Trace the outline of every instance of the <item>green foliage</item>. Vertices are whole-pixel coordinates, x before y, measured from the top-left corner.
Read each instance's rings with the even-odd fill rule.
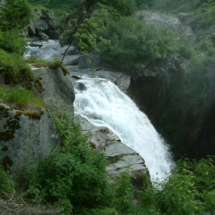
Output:
[[[20,32],[16,29],[11,29],[13,30],[3,31],[0,30],[0,48],[8,52],[9,53],[13,53],[21,55],[25,52],[27,43],[24,37],[20,35]]]
[[[118,20],[110,22],[103,36],[106,40],[110,40],[111,45],[107,47],[101,47],[103,56],[105,61],[109,62],[116,66],[123,65],[123,69],[127,69],[128,70],[136,66],[150,62],[160,59],[164,60],[169,59],[177,60],[179,52],[179,41],[176,40],[172,34],[165,29],[158,28],[154,26],[147,25],[143,22],[138,20],[134,17],[123,17]]]
[[[31,107],[42,108],[44,105],[43,101],[39,98],[35,96],[35,94],[31,91],[25,89],[21,87],[11,88],[4,88],[0,87],[0,98],[3,102],[11,104],[18,106],[24,107],[29,106]]]
[[[27,45],[25,38],[22,35],[24,27],[29,23],[30,18],[32,18],[32,12],[31,7],[27,0],[5,0],[5,3],[1,4],[0,7],[0,21],[1,19],[0,26],[0,48],[10,53],[15,53],[21,55],[23,55]]]
[[[115,187],[116,197],[115,202],[115,206],[118,212],[124,214],[129,211],[132,207],[133,190],[133,186],[131,182],[131,178],[129,174],[125,172],[121,172],[121,174],[119,178],[116,182]]]
[[[14,84],[22,82],[22,81],[33,80],[34,77],[30,67],[29,66],[21,56],[16,54],[10,54],[0,49],[0,75],[1,73],[4,77],[7,84]]]
[[[43,5],[43,6],[48,8],[51,9],[55,9],[53,10],[58,9],[63,10],[69,12],[70,12],[76,9],[83,1],[84,0],[63,0],[65,1],[57,0],[29,0],[30,3],[34,5]]]
[[[34,172],[33,177],[27,177],[29,182],[29,192],[45,203],[52,203],[58,201],[65,207],[64,214],[71,214],[71,210],[76,214],[83,214],[83,211],[88,210],[102,206],[105,206],[107,201],[111,201],[110,188],[107,180],[105,167],[106,165],[106,160],[103,154],[99,154],[92,150],[86,143],[87,137],[81,134],[80,126],[73,123],[71,116],[65,113],[60,113],[52,115],[55,121],[60,135],[61,136],[63,145],[61,149],[57,149],[53,152],[52,156],[36,166],[36,168],[30,170],[30,172]]]
[[[14,182],[10,179],[10,174],[9,176],[8,172],[4,171],[3,167],[0,164],[0,192],[4,192],[8,193],[12,190],[14,186]]]
[[[169,178],[166,182],[159,183],[155,187],[141,191],[141,202],[139,210],[149,212],[145,214],[178,215],[201,215],[205,211],[211,211],[212,208],[214,208],[214,201],[211,199],[214,198],[215,167],[213,158],[209,157],[198,161],[191,161],[184,159],[179,160],[177,164]]]
[[[23,28],[27,25],[29,21],[32,16],[32,12],[31,7],[27,0],[5,0],[5,4],[1,4],[0,13],[0,18],[1,22],[0,24],[0,28],[2,31],[15,30],[13,29],[23,30]]]
[[[134,0],[117,0],[110,2],[106,0],[96,0],[91,2],[86,1],[82,4],[80,6],[77,10],[70,14],[65,18],[64,23],[67,23],[67,29],[62,33],[61,38],[61,44],[70,44],[71,40],[83,53],[90,51],[99,51],[97,45],[100,41],[103,45],[108,45],[109,41],[102,37],[100,32],[104,31],[110,19],[119,17],[120,16],[129,16],[135,13],[136,8],[136,4]]]

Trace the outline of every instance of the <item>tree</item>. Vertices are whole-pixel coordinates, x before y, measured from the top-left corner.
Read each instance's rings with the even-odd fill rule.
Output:
[[[28,24],[29,20],[33,15],[30,4],[29,4],[27,0],[6,0],[5,3],[0,5],[0,21],[1,19],[0,26],[0,48],[10,53],[23,54],[25,50],[26,46],[26,42],[24,36],[22,36],[22,32],[25,26]]]
[[[0,10],[0,21],[1,19],[0,25],[0,29],[3,31],[18,29],[19,30],[23,30],[24,27],[28,24],[29,20],[32,16],[32,12],[31,7],[27,0],[6,0],[4,4],[1,5]]]
[[[135,12],[136,8],[136,4],[134,0],[88,0],[84,2],[83,2],[75,12],[69,15],[66,19],[68,29],[65,30],[62,36],[64,43],[65,44],[69,44],[68,48],[66,50],[61,62],[63,62],[65,54],[73,42],[74,40],[74,36],[80,41],[76,43],[82,44],[81,51],[87,51],[87,50],[90,46],[95,45],[96,47],[96,43],[99,38],[97,37],[95,33],[92,33],[92,29],[95,30],[95,26],[99,28],[98,23],[92,24],[94,22],[91,22],[96,14],[102,15],[100,14],[102,13],[94,13],[92,17],[92,15],[94,6],[98,5],[97,9],[101,9],[104,4],[106,11],[111,12],[106,8],[111,8],[113,12],[119,16],[121,15],[128,16],[132,15]],[[100,40],[103,41],[102,39],[100,36]],[[80,32],[84,30],[84,33]],[[82,36],[79,38],[77,37]],[[85,30],[88,29],[90,30]]]

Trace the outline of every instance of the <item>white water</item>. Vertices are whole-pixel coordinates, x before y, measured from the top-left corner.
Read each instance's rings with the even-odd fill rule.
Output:
[[[106,126],[116,134],[121,140],[125,144],[140,154],[143,158],[150,172],[152,182],[157,178],[161,179],[167,177],[167,173],[169,173],[173,164],[166,144],[154,128],[145,114],[141,112],[131,99],[121,91],[120,91],[118,87],[111,82],[107,80],[99,78],[92,78],[82,77],[78,82],[85,85],[86,89],[84,90],[75,89],[76,97],[74,104],[75,110],[75,114],[79,114],[88,119],[93,124],[96,126]]]

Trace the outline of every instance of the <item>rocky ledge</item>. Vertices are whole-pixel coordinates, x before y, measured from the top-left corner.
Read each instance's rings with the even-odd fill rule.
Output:
[[[95,150],[99,152],[103,152],[107,156],[108,162],[107,168],[107,172],[110,177],[119,177],[120,173],[124,171],[128,172],[131,176],[133,185],[136,191],[144,186],[148,186],[150,183],[150,177],[149,172],[142,157],[136,152],[122,143],[118,136],[111,131],[105,127],[97,127],[93,125],[88,121],[84,118],[80,116],[76,116],[76,120],[80,122],[84,134],[90,132],[91,135],[89,139],[89,145]],[[144,180],[142,179],[145,175]]]

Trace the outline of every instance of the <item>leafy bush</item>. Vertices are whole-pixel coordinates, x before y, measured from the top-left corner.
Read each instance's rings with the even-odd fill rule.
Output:
[[[33,80],[34,77],[30,67],[29,66],[21,56],[16,54],[10,54],[0,49],[0,74],[4,74],[3,75],[7,84],[15,84],[24,81],[29,80]]]
[[[11,88],[4,88],[0,87],[0,97],[3,102],[7,103],[14,104],[17,106],[25,107],[28,106],[39,108],[42,108],[44,105],[43,101],[39,98],[35,96],[35,94],[31,91],[25,89],[21,87]]]
[[[124,214],[129,211],[132,207],[133,191],[133,187],[131,182],[131,178],[129,174],[125,172],[121,172],[121,174],[119,178],[116,182],[115,187],[115,191],[116,195],[115,200],[115,206],[118,212]]]
[[[76,214],[83,214],[83,211],[95,208],[104,207],[111,199],[110,188],[107,179],[105,167],[106,165],[106,160],[103,154],[99,154],[92,150],[86,143],[87,137],[81,134],[81,130],[79,125],[75,125],[71,120],[73,119],[67,114],[65,113],[53,114],[56,124],[63,141],[63,145],[61,149],[57,149],[50,157],[38,165],[38,166],[29,172],[33,172],[33,176],[28,174],[29,190],[35,197],[46,203],[51,203],[59,201],[62,203],[65,209],[64,214],[71,214],[71,210]]]
[[[104,57],[104,60],[116,66],[123,65],[124,69],[130,69],[135,66],[160,59],[166,60],[167,59],[172,59],[176,60],[178,56],[179,48],[179,42],[175,38],[168,30],[149,25],[147,25],[142,21],[138,20],[134,17],[123,17],[118,20],[111,22],[102,36],[106,39],[110,41],[111,45],[107,47],[101,47],[102,53]]]
[[[27,44],[25,39],[24,36],[21,36],[19,31],[17,29],[13,29],[4,32],[0,30],[0,48],[8,52],[8,53],[12,53],[16,54],[23,55],[26,50],[26,48]]]
[[[0,29],[3,31],[8,31],[16,29],[20,31],[29,23],[30,17],[31,19],[33,15],[31,7],[27,0],[5,0],[5,3],[1,4],[0,7],[0,21],[1,19],[0,25]]]

